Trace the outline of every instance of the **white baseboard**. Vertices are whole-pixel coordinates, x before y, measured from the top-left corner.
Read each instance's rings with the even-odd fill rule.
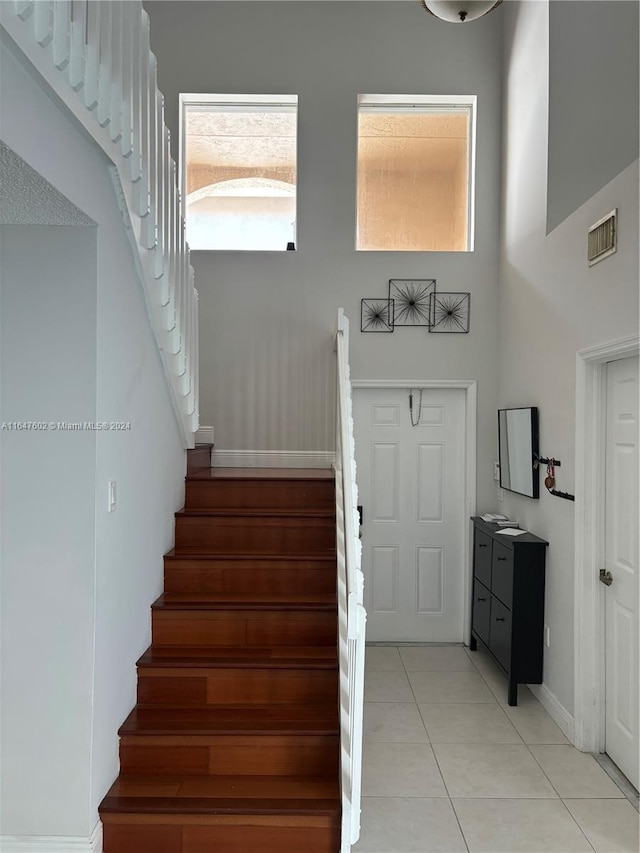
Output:
[[[242,450],[220,450],[216,449],[213,455],[213,467],[248,467],[301,468],[328,468],[332,466],[335,460],[334,452],[272,451]]]
[[[200,426],[195,435],[195,443],[198,444],[204,443],[207,444],[214,444],[214,426]]]
[[[574,718],[549,689],[546,684],[529,684],[529,688],[562,731],[572,745],[575,743],[575,735]]]
[[[102,825],[100,820],[89,837],[45,836],[0,836],[0,850],[4,853],[102,853],[103,847],[103,838]]]

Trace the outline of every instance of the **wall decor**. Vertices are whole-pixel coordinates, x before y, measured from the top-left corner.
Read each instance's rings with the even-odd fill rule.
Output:
[[[429,302],[430,296],[436,289],[436,279],[415,280],[397,279],[390,279],[389,284],[389,298],[393,303],[394,308],[393,319],[393,326],[430,326]]]
[[[394,331],[394,301],[391,299],[363,298],[361,301],[361,332],[384,332],[388,333]]]
[[[434,292],[430,293],[429,299],[430,303],[429,308],[429,332],[440,333],[468,333],[470,324],[470,293],[454,292]]]

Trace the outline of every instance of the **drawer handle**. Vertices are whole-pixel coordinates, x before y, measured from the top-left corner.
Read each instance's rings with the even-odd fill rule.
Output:
[[[477,546],[482,549],[487,547],[487,544],[485,543],[481,543]]]
[[[479,602],[486,602],[486,598],[484,597],[478,597],[477,600]]]
[[[503,557],[497,557],[497,561],[500,562],[508,561],[507,560],[507,558]]]
[[[495,621],[498,622],[504,622],[505,620],[505,618],[503,617],[495,617]]]

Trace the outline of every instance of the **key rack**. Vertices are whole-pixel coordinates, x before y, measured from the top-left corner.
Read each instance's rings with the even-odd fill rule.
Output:
[[[551,457],[548,458],[536,455],[535,462],[536,468],[541,464],[543,464],[554,467],[561,467],[561,461]],[[575,497],[573,494],[555,489],[556,488],[550,489],[546,488],[550,495],[571,501],[575,501]]]

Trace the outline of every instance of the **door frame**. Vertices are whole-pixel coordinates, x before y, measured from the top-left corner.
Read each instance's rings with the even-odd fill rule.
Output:
[[[465,599],[463,613],[463,639],[465,644],[469,645],[471,634],[471,573],[472,531],[468,520],[476,514],[477,402],[477,380],[359,380],[351,379],[351,385],[354,390],[369,389],[391,389],[464,390],[465,426],[464,448],[465,456],[463,493],[464,499],[463,528],[461,532],[463,544],[463,564],[464,568],[463,583]]]
[[[576,435],[575,461],[576,493],[574,587],[574,736],[576,748],[586,752],[603,752],[605,747],[605,660],[604,654],[605,600],[602,586],[598,578],[599,569],[604,566],[605,530],[605,485],[607,382],[607,362],[635,356],[640,353],[640,337],[635,335],[578,351],[576,357]]]

